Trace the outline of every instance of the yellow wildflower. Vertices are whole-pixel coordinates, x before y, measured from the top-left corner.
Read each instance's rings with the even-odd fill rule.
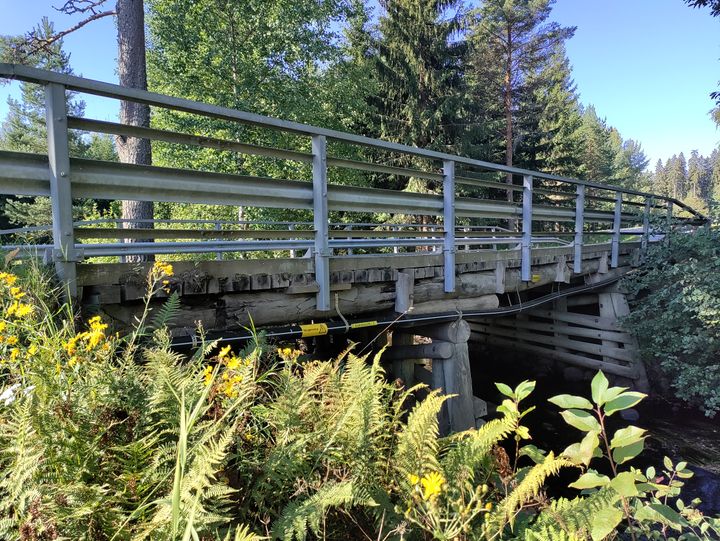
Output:
[[[12,286],[16,283],[17,279],[17,276],[9,273],[4,272],[0,272],[0,280],[8,286]]]
[[[230,370],[234,370],[238,368],[240,364],[240,359],[236,356],[233,355],[227,362],[227,368]]]
[[[14,299],[19,299],[25,296],[25,293],[18,287],[10,287],[10,292]]]
[[[38,348],[36,344],[32,344],[28,349],[28,355],[31,356],[36,354],[38,350]]]
[[[221,349],[218,355],[218,359],[221,360],[225,358],[230,352],[231,350],[231,346],[229,345]]]
[[[423,487],[423,499],[429,500],[440,494],[445,483],[444,477],[439,472],[431,472],[420,480]]]
[[[6,321],[2,320],[0,320],[0,332],[4,332],[7,326],[7,325]]]
[[[205,386],[209,386],[212,381],[213,367],[209,365],[207,366],[206,366],[203,373],[204,381]]]
[[[15,317],[19,319],[27,316],[33,312],[33,306],[29,304],[21,303],[17,303],[17,301],[13,304],[17,306],[14,312]]]
[[[487,502],[485,505],[485,510],[487,511],[491,511],[493,507],[493,504],[491,502]]]
[[[80,362],[77,356],[71,356],[68,362],[68,366],[71,367],[73,367]]]
[[[151,273],[159,277],[160,276],[165,276],[169,277],[173,276],[174,272],[173,266],[167,262],[158,261],[154,263]]]
[[[12,361],[16,360],[20,353],[20,350],[17,348],[13,348],[10,353],[10,358]]]
[[[7,339],[7,344],[12,346],[17,344],[18,342],[18,338],[15,336],[9,336]]]
[[[409,481],[411,485],[416,485],[419,483],[420,479],[420,477],[416,475],[412,474],[411,474],[407,476]]]

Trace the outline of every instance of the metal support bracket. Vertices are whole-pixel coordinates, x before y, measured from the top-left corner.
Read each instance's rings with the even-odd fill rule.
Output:
[[[319,288],[316,297],[316,308],[320,311],[330,311],[330,278],[329,263],[332,252],[329,246],[329,228],[327,186],[327,145],[325,136],[312,136],[313,174],[313,217],[315,233],[314,248],[315,270],[315,278]]]
[[[53,223],[53,257],[58,278],[63,283],[70,298],[77,297],[76,255],[73,224],[71,182],[68,139],[68,131],[65,86],[52,83],[45,87],[46,115],[51,204]]]
[[[610,266],[613,268],[617,268],[619,264],[619,251],[620,237],[623,197],[622,192],[616,192],[613,222],[613,229],[611,245],[611,259]]]
[[[521,280],[528,283],[531,279],[531,254],[532,232],[533,192],[533,177],[530,175],[524,175],[523,180],[522,213],[522,229],[521,252]]]
[[[451,293],[455,291],[456,282],[455,277],[455,170],[455,162],[449,160],[443,161],[443,208],[444,238],[443,250],[444,270],[444,292]]]
[[[575,230],[574,245],[573,273],[580,274],[582,271],[582,252],[583,244],[584,222],[585,196],[585,185],[578,184],[576,190]]]

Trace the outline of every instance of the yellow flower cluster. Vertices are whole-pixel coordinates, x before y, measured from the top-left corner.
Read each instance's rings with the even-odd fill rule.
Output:
[[[77,355],[78,352],[89,353],[95,351],[100,347],[102,351],[109,351],[110,345],[106,340],[105,331],[109,324],[103,323],[100,316],[95,316],[88,321],[89,329],[77,334],[66,342],[63,346],[66,352],[70,358],[68,364],[71,368],[81,361]]]
[[[304,353],[301,351],[296,349],[288,348],[278,348],[277,351],[278,355],[286,362],[294,362]]]
[[[14,286],[17,280],[17,276],[13,274],[5,272],[0,272],[0,283],[8,287]]]
[[[411,474],[408,478],[411,485],[418,488],[422,487],[421,492],[422,498],[427,501],[432,500],[442,493],[443,488],[446,482],[442,474],[435,472],[431,472],[423,477]]]
[[[16,318],[17,319],[21,319],[33,313],[34,308],[32,305],[20,302],[15,300],[6,308],[5,312],[7,316]]]
[[[232,347],[228,345],[221,349],[217,356],[218,362],[225,366],[220,381],[217,385],[218,392],[230,398],[236,398],[239,394],[238,386],[246,379],[248,370],[252,368],[254,363],[254,359],[252,355],[245,358],[240,358],[231,351]],[[204,370],[203,375],[204,383],[207,387],[213,383],[213,367],[209,364]]]
[[[152,267],[151,274],[155,276],[160,277],[164,276],[169,277],[173,276],[174,270],[172,264],[165,262],[160,261],[156,261]]]

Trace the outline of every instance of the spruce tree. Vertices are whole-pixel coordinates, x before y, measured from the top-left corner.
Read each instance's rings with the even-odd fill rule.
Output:
[[[610,140],[610,130],[604,120],[598,117],[595,108],[591,105],[583,110],[581,132],[583,143],[582,163],[581,170],[583,179],[592,181],[607,182],[613,177],[614,154]]]
[[[377,109],[380,135],[389,140],[415,146],[453,152],[458,150],[464,131],[465,86],[463,72],[466,44],[459,34],[462,27],[463,17],[460,0],[383,0],[384,11],[379,19],[377,40],[375,46],[377,54],[375,64],[379,87],[373,102]]]
[[[0,130],[0,149],[14,151],[47,154],[47,139],[45,123],[45,96],[44,87],[30,83],[21,83],[21,99],[8,98],[8,113]],[[65,74],[73,74],[69,60],[69,56],[63,49],[62,40],[57,40],[47,50],[39,51],[25,61],[35,67]],[[69,144],[71,155],[81,156],[88,150],[88,145],[78,131],[73,130],[69,132]],[[67,92],[67,106],[68,114],[74,116],[84,116],[85,103],[75,97],[75,93]],[[37,26],[34,31],[38,36],[47,38],[54,35],[54,26],[46,16]],[[11,56],[13,47],[18,37],[3,36],[0,40],[0,55],[7,58]]]

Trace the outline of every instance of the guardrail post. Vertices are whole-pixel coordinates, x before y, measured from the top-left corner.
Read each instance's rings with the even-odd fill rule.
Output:
[[[77,296],[76,268],[77,254],[75,247],[73,224],[67,117],[65,87],[58,84],[48,84],[45,89],[46,115],[52,218],[53,222],[52,227],[54,247],[53,259],[59,280],[65,285],[69,297],[73,298]]]
[[[524,175],[523,180],[522,211],[522,229],[521,252],[521,280],[527,282],[531,281],[531,253],[532,233],[533,177],[530,175]]]
[[[314,246],[315,272],[315,278],[319,288],[316,298],[316,309],[322,311],[330,311],[330,294],[329,263],[330,257],[329,238],[329,226],[327,188],[327,145],[325,136],[314,135],[312,139],[313,171],[313,211],[315,235]]]
[[[216,221],[214,225],[214,229],[217,231],[221,231],[221,223],[220,221]],[[216,260],[223,260],[223,252],[218,251],[217,253],[216,251]],[[223,239],[218,239],[221,240]]]
[[[583,244],[584,222],[585,194],[585,185],[581,184],[578,184],[576,190],[575,230],[574,247],[574,251],[573,272],[577,274],[582,273],[582,250]]]
[[[611,245],[611,267],[614,268],[618,267],[619,253],[620,235],[622,212],[623,195],[622,192],[616,191],[615,202],[613,224],[613,231]]]
[[[649,223],[650,213],[652,202],[652,197],[645,197],[645,205],[643,215],[643,232],[641,242],[641,251],[644,256],[647,249],[649,238],[650,230]]]
[[[443,253],[444,259],[444,292],[450,293],[455,291],[455,162],[450,160],[443,161],[443,215],[444,237]]]

